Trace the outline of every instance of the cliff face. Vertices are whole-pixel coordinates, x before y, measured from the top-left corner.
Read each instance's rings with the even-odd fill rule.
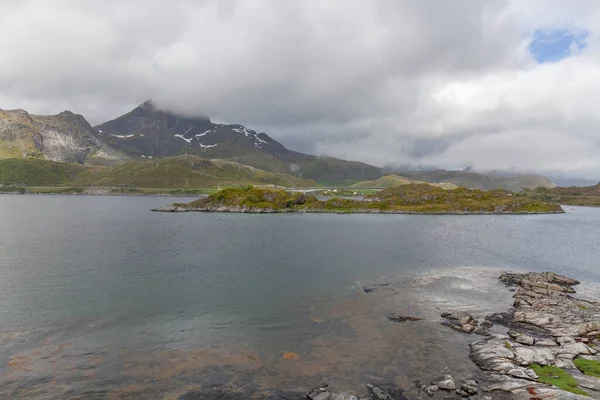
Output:
[[[55,115],[44,116],[32,115],[23,110],[0,110],[0,159],[17,158],[41,158],[50,160],[83,164],[106,165],[114,165],[119,164],[128,159],[124,154],[108,146],[95,137],[93,128],[82,116],[69,111],[65,111]]]

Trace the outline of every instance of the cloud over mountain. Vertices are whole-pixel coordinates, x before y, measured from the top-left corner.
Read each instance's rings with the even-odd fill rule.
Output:
[[[600,96],[600,4],[594,1],[463,1],[459,2],[379,0],[299,1],[257,0],[252,2],[231,0],[117,1],[22,0],[18,2],[0,1],[0,99],[0,108],[24,108],[33,113],[55,113],[68,108],[84,115],[94,124],[114,118],[149,98],[167,109],[194,116],[201,115],[267,132],[290,147],[383,165],[408,163],[455,168],[472,164],[481,169],[515,168],[600,178],[600,111],[596,104]]]

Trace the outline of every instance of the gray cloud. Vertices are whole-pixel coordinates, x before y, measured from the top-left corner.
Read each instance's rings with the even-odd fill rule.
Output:
[[[593,1],[445,1],[345,0],[331,1],[225,0],[122,1],[24,0],[17,2],[0,0],[0,108],[23,108],[36,113],[55,113],[67,108],[83,114],[94,124],[116,117],[150,97],[167,109],[191,115],[208,115],[217,120],[239,123],[264,131],[292,147],[381,165],[414,163],[456,168],[473,164],[480,169],[497,169],[514,166],[526,171],[556,171],[600,179],[599,135],[600,115],[595,105],[600,94],[600,44],[598,40],[600,5]],[[587,31],[587,47],[577,54],[553,64],[537,64],[526,49],[535,31],[559,29]]]

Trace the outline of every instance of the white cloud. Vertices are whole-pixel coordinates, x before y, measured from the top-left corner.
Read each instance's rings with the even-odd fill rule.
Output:
[[[218,120],[241,123],[267,132],[285,144],[376,164],[428,164],[451,168],[473,164],[478,168],[501,168],[515,166],[524,170],[563,171],[576,175],[600,178],[600,167],[597,155],[600,151],[598,98],[600,94],[600,46],[598,39],[600,4],[592,0],[567,2],[555,0],[459,2],[379,0],[297,1],[260,0],[146,1],[0,0],[0,108],[24,108],[37,113],[55,113],[67,108],[85,115],[94,124],[113,118],[151,97],[167,108],[190,114],[206,114]],[[538,65],[527,50],[535,31],[556,30],[587,32],[585,48],[556,63]]]

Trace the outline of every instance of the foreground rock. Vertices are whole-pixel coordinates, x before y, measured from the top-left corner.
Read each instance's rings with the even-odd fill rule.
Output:
[[[550,387],[542,383],[534,368],[555,367],[566,370],[579,384],[571,391],[576,392],[583,390],[593,398],[600,398],[600,378],[581,374],[573,362],[574,359],[583,357],[600,361],[598,356],[600,332],[600,303],[575,298],[570,295],[576,292],[572,287],[580,284],[577,280],[550,272],[540,273],[515,274],[505,273],[500,276],[500,280],[510,286],[516,286],[514,309],[509,312],[490,316],[485,319],[506,326],[509,330],[506,335],[496,334],[470,344],[470,357],[486,374],[486,385],[485,390],[489,392],[502,391],[526,398],[585,398],[578,394],[566,392],[555,387]],[[475,331],[479,324],[476,319],[466,313],[446,313],[441,315],[448,319],[452,328],[467,333]]]
[[[448,321],[443,324],[453,329],[466,333],[472,333],[484,336],[489,336],[489,330],[493,325],[493,323],[487,320],[479,321],[469,314],[465,312],[445,312],[440,315]]]
[[[245,391],[241,389],[227,386],[218,386],[208,387],[197,390],[190,391],[179,396],[177,400],[245,400],[249,399],[264,400],[374,400],[407,400],[403,393],[403,390],[392,384],[386,383],[370,383],[365,386],[364,395],[360,397],[347,392],[338,392],[330,390],[327,384],[323,383],[319,387],[311,389],[307,392],[297,391],[288,391],[284,390],[267,393],[257,393]]]

